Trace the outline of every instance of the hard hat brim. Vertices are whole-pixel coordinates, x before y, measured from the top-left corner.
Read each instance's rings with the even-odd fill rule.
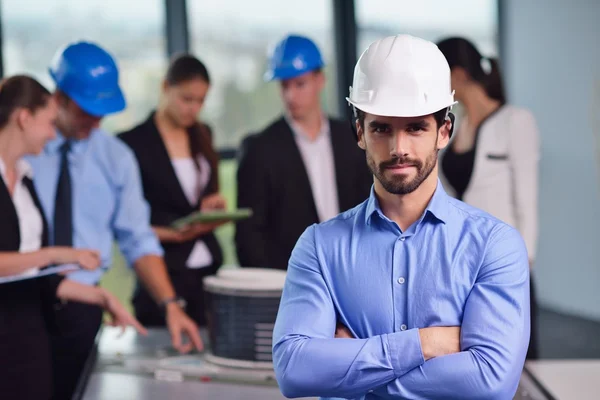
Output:
[[[101,98],[89,99],[73,94],[66,93],[81,109],[92,116],[101,117],[111,114],[117,113],[124,110],[126,107],[126,102],[123,94],[120,88],[117,88],[112,96]]]
[[[394,108],[394,109],[379,107],[376,105],[363,104],[355,102],[348,97],[345,97],[346,101],[351,105],[360,110],[366,113],[386,117],[419,117],[433,114],[443,109],[450,108],[458,103],[457,101],[450,101],[431,106],[427,108],[423,108],[417,107],[413,110],[404,110]]]

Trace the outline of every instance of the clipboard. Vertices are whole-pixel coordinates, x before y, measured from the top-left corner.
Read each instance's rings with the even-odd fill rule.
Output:
[[[67,272],[76,271],[81,269],[78,265],[72,264],[63,264],[63,265],[47,267],[48,268],[38,269],[34,268],[30,272],[21,274],[3,277],[0,277],[0,284],[9,283],[24,280],[33,279],[45,276],[56,274],[62,272]]]
[[[176,220],[170,225],[175,228],[180,228],[193,223],[208,223],[225,220],[228,221],[236,221],[246,219],[252,217],[252,210],[249,208],[240,208],[242,209],[230,210],[198,211],[187,216]]]

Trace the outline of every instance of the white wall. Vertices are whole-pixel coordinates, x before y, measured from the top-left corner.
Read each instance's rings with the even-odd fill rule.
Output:
[[[600,320],[600,1],[596,0],[503,0],[502,61],[509,100],[516,104],[530,108],[537,118],[541,131],[542,143],[539,253],[534,273],[541,303],[556,310]]]

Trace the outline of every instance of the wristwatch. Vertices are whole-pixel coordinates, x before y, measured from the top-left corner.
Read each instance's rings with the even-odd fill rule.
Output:
[[[182,297],[178,296],[173,296],[175,297],[168,298],[160,302],[160,306],[164,311],[168,305],[168,304],[175,303],[181,307],[182,309],[186,309],[187,303]]]

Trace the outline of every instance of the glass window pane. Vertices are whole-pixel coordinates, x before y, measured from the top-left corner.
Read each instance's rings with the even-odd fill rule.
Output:
[[[420,1],[404,0],[355,0],[358,29],[358,52],[359,56],[373,41],[383,37],[403,33],[408,33],[434,42],[450,35],[458,35],[463,36],[474,42],[480,51],[487,56],[496,56],[498,52],[497,35],[498,27],[497,0],[424,0]]]
[[[319,0],[308,0],[300,2],[273,0],[242,1],[236,0],[207,1],[202,0],[187,0],[192,52],[206,64],[211,75],[212,85],[201,117],[214,128],[216,146],[220,148],[237,147],[241,139],[250,132],[259,131],[282,112],[277,83],[265,83],[262,78],[267,64],[267,49],[288,33],[305,34],[315,41],[320,48],[327,65],[324,70],[328,78],[323,100],[325,110],[336,115],[338,102],[336,88],[332,6],[331,1]]]
[[[54,0],[50,1],[28,0],[2,0],[1,5],[3,36],[4,71],[6,76],[18,73],[28,73],[40,80],[48,89],[53,89],[54,85],[47,71],[50,62],[57,49],[69,42],[77,40],[91,40],[104,47],[115,57],[120,68],[120,81],[128,103],[126,111],[107,118],[103,122],[103,127],[110,131],[127,129],[140,122],[157,103],[160,90],[160,84],[167,60],[164,32],[164,0],[158,0]]]

